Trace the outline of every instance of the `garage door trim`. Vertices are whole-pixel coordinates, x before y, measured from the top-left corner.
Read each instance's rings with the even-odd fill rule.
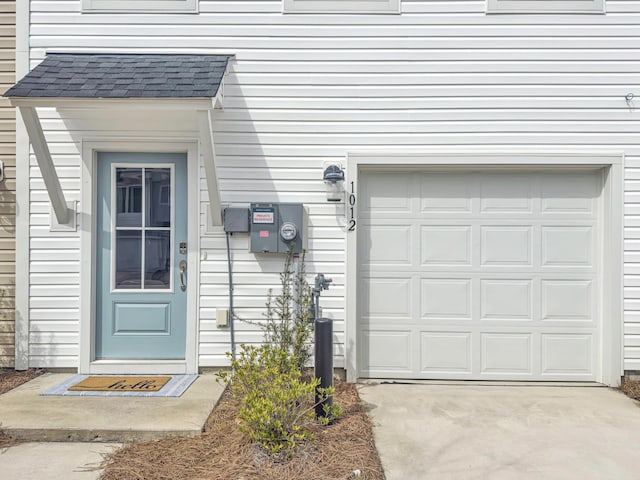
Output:
[[[603,220],[602,228],[604,232],[603,245],[602,271],[603,291],[602,306],[603,316],[600,348],[602,353],[601,382],[613,386],[618,385],[623,371],[622,345],[623,231],[623,155],[618,153],[601,153],[592,155],[581,153],[528,152],[524,153],[502,152],[433,152],[422,153],[374,152],[355,152],[347,154],[347,183],[348,195],[353,194],[355,228],[347,233],[346,296],[346,329],[345,333],[347,377],[351,380],[357,380],[359,371],[358,358],[359,319],[358,304],[358,226],[357,222],[358,182],[360,174],[369,170],[385,168],[395,172],[417,167],[442,171],[476,168],[484,169],[519,170],[543,168],[548,171],[558,168],[578,167],[585,168],[604,168],[604,186],[602,194]],[[351,209],[347,208],[347,220],[351,220]]]

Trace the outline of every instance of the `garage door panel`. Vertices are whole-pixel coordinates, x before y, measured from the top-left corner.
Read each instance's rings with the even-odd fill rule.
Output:
[[[569,320],[576,320],[589,321],[593,320],[595,305],[593,291],[593,282],[590,280],[541,280],[541,309],[542,319],[546,321]]]
[[[441,278],[421,279],[421,317],[432,319],[450,319],[471,320],[472,308],[472,282],[470,278],[451,279]]]
[[[467,175],[463,174],[436,174],[424,175],[420,175],[420,189],[421,211],[436,214],[440,213],[451,214],[472,213],[472,200],[473,196],[472,187],[468,180]]]
[[[552,174],[545,174],[542,184],[541,193],[541,213],[561,214],[566,213],[573,214],[594,214],[600,192],[602,187],[600,179],[592,174],[588,173],[565,173],[560,172]]]
[[[532,180],[530,175],[508,174],[497,174],[490,175],[482,175],[480,181],[480,211],[484,213],[511,213],[516,212],[521,213],[533,213],[532,186]]]
[[[453,225],[434,225],[432,226],[424,226],[421,230],[421,264],[426,265],[454,265],[458,266],[462,265],[469,266],[472,264],[472,230],[471,226]]]
[[[446,373],[467,374],[472,374],[472,342],[471,333],[467,332],[421,332],[421,367],[420,372],[446,374]]]
[[[386,373],[409,373],[413,370],[411,360],[413,356],[412,341],[412,335],[411,331],[374,331],[364,330],[362,334],[361,349],[362,354],[361,363],[367,370],[382,376]],[[371,355],[370,352],[375,352],[375,355]]]
[[[371,278],[367,279],[363,279],[363,290],[369,293],[362,295],[362,311],[364,315],[368,317],[375,316],[390,316],[411,318],[411,313],[412,297],[411,278]]]
[[[526,226],[503,225],[501,226],[481,226],[481,265],[507,265],[532,266],[532,248],[533,226]]]
[[[412,178],[408,176],[389,175],[384,173],[376,173],[368,176],[367,182],[363,189],[362,204],[363,212],[371,214],[387,212],[396,214],[401,213],[408,213],[413,210],[412,199],[406,193],[412,190]]]
[[[532,281],[520,279],[498,279],[486,280],[480,281],[481,301],[481,319],[526,320],[532,320]]]
[[[547,374],[556,375],[594,375],[594,366],[593,335],[587,334],[543,334],[541,337],[541,356],[542,360],[541,371],[543,375]]]
[[[401,267],[406,266],[411,264],[412,239],[412,226],[406,225],[372,225],[368,227],[371,234],[364,239],[361,248],[362,258],[365,263],[373,265],[384,264]]]
[[[593,240],[594,233],[592,226],[542,226],[542,266],[575,266],[592,267],[594,263]]]
[[[597,172],[564,172],[557,178],[554,173],[534,172],[441,172],[385,173],[371,184],[367,173],[362,180],[367,192],[384,187],[391,178],[393,199],[402,192],[407,201],[394,200],[391,211],[379,206],[359,212],[360,338],[365,348],[359,350],[360,372],[363,376],[394,378],[593,381],[599,379],[601,311],[601,174]],[[401,204],[404,210],[392,213]]]
[[[529,375],[533,373],[532,348],[532,335],[524,333],[483,333],[481,336],[481,373],[502,374],[525,374]]]

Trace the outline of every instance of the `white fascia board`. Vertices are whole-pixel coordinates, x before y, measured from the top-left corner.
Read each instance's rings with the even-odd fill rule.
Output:
[[[222,226],[221,204],[216,169],[215,148],[213,134],[213,121],[212,114],[213,108],[205,110],[201,110],[197,112],[197,116],[201,147],[200,150],[202,155],[206,178],[206,182],[209,200],[209,207],[208,212],[212,226]]]
[[[191,110],[206,109],[210,108],[212,99],[210,97],[202,98],[130,98],[116,99],[94,98],[31,97],[8,97],[11,105],[17,107],[37,107],[60,108],[89,109],[105,109],[109,108],[120,109],[142,109],[165,110]]]
[[[224,79],[223,79],[220,84],[217,91],[216,96],[212,99],[213,109],[218,108],[222,110],[224,110]]]
[[[63,225],[68,223],[70,214],[68,205],[66,200],[48,148],[35,107],[24,107],[18,107],[29,136],[51,203],[58,224]]]

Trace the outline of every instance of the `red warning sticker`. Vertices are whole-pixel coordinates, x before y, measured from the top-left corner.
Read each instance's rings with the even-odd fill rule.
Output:
[[[259,230],[259,236],[262,238],[269,237],[269,231],[265,230],[261,230],[260,232]]]

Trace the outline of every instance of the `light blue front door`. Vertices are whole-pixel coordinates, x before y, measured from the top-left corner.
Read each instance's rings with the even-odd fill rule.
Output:
[[[184,359],[186,343],[187,211],[187,159],[184,153],[125,153],[103,152],[98,154],[96,230],[96,324],[95,359]]]

